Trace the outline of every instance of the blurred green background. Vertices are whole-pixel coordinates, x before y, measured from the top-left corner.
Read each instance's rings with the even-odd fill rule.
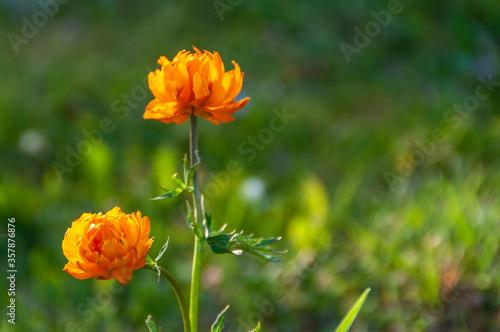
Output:
[[[233,123],[215,126],[203,120],[199,126],[202,179],[215,224],[263,236],[284,236],[276,247],[289,250],[281,264],[268,263],[251,256],[205,255],[202,285],[200,331],[205,331],[225,304],[232,304],[226,316],[228,331],[247,331],[261,319],[264,331],[331,331],[366,286],[373,289],[351,331],[500,331],[500,158],[500,85],[498,43],[500,36],[500,3],[496,1],[348,1],[148,1],[0,1],[1,54],[0,58],[0,144],[2,149],[0,193],[2,290],[1,331],[148,331],[143,320],[151,313],[164,331],[182,331],[182,321],[172,289],[148,270],[135,271],[133,281],[123,288],[116,281],[76,280],[61,270],[66,262],[60,246],[66,230],[83,212],[105,212],[117,205],[128,213],[138,210],[149,217],[155,240],[151,252],[155,255],[169,236],[171,244],[161,263],[188,289],[193,237],[185,225],[185,197],[160,201],[148,200],[162,193],[158,185],[171,186],[171,174],[182,171],[182,156],[188,149],[189,124],[169,125],[141,119],[145,107],[152,96],[143,83],[161,54],[171,59],[179,50],[197,48],[219,51],[228,69],[234,59],[246,74],[241,95],[252,98]],[[8,217],[16,219],[17,309],[16,326],[7,323],[6,238]],[[229,174],[228,165],[237,166],[237,174]]]

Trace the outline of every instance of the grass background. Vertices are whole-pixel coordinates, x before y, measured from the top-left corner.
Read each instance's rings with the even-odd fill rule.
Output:
[[[16,327],[6,323],[7,283],[3,269],[1,331],[148,331],[143,320],[151,313],[164,331],[180,331],[182,322],[172,290],[148,271],[136,271],[131,283],[123,288],[115,281],[75,280],[61,270],[66,262],[60,246],[65,230],[84,212],[105,212],[117,205],[127,212],[139,210],[150,218],[155,240],[151,252],[155,255],[169,236],[171,244],[161,263],[188,288],[193,237],[184,222],[184,198],[167,201],[148,201],[161,193],[159,185],[170,186],[172,173],[181,171],[183,154],[188,150],[188,124],[169,125],[141,119],[150,95],[143,82],[161,54],[171,59],[179,50],[197,48],[218,51],[229,69],[231,60],[237,61],[246,75],[241,96],[252,97],[233,123],[217,127],[203,120],[200,125],[201,170],[209,207],[213,207],[215,223],[262,236],[284,236],[277,248],[289,250],[281,264],[267,263],[250,256],[206,255],[202,282],[200,330],[206,331],[221,308],[231,303],[227,316],[227,331],[245,331],[261,319],[264,331],[331,331],[366,286],[373,289],[352,331],[497,331],[500,327],[499,255],[500,175],[500,96],[497,83],[472,111],[453,111],[475,96],[479,76],[499,83],[500,3],[493,1],[400,1],[401,10],[347,61],[340,43],[355,45],[356,27],[363,31],[376,21],[372,13],[388,9],[389,1],[219,1],[219,13],[212,1],[150,1],[111,0],[59,3],[53,15],[20,44],[13,48],[10,32],[22,37],[26,21],[42,23],[45,1],[4,1],[0,1],[0,143],[2,150],[0,166],[1,266],[6,266],[7,218],[16,218]],[[67,164],[71,149],[86,153],[59,177],[53,163]],[[294,115],[281,131],[271,130],[277,113]],[[237,165],[237,174],[229,175],[228,165]],[[85,133],[96,134],[94,144]],[[103,118],[107,127],[106,133],[100,129]]]

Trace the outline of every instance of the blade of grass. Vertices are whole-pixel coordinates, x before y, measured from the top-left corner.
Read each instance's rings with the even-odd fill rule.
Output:
[[[371,290],[370,288],[367,288],[357,300],[354,304],[350,309],[348,313],[346,314],[341,322],[338,326],[335,332],[344,332],[348,331],[357,316],[367,297]]]

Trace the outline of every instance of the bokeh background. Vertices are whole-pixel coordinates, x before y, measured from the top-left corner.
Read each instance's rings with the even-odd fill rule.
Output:
[[[98,1],[1,0],[0,5],[0,129],[1,161],[0,186],[2,305],[1,331],[148,331],[143,320],[151,313],[164,331],[182,331],[182,322],[172,290],[149,271],[137,270],[131,283],[122,288],[116,281],[76,280],[62,271],[66,260],[60,247],[64,232],[84,212],[105,212],[117,205],[127,212],[140,210],[151,219],[154,256],[169,236],[170,246],[161,262],[188,289],[193,238],[184,221],[186,197],[160,201],[148,200],[162,193],[158,185],[171,186],[171,174],[182,171],[182,156],[187,152],[189,124],[169,125],[141,119],[145,107],[152,97],[144,81],[162,54],[171,59],[179,50],[195,47],[219,51],[228,69],[235,59],[246,74],[241,97],[251,96],[249,106],[237,113],[235,122],[216,126],[204,121],[199,126],[202,179],[215,224],[263,236],[284,236],[275,247],[288,250],[281,264],[269,263],[251,256],[205,255],[201,300],[201,330],[206,332],[217,313],[228,303],[227,331],[247,331],[261,319],[265,331],[333,331],[345,312],[367,286],[373,289],[351,331],[500,331],[500,220],[500,84],[498,43],[500,39],[500,3],[496,1],[253,1],[239,0],[199,1],[104,0]],[[6,241],[7,217],[16,219],[17,318],[15,327],[7,323]]]

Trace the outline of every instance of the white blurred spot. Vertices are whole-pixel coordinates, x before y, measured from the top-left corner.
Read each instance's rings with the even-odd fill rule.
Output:
[[[18,144],[20,149],[25,153],[31,155],[37,155],[41,153],[46,148],[47,144],[45,137],[38,131],[33,129],[29,129],[22,132],[19,138]]]
[[[247,177],[242,183],[240,187],[240,193],[242,197],[251,201],[256,201],[262,198],[264,194],[266,189],[266,185],[262,178],[258,177]]]

